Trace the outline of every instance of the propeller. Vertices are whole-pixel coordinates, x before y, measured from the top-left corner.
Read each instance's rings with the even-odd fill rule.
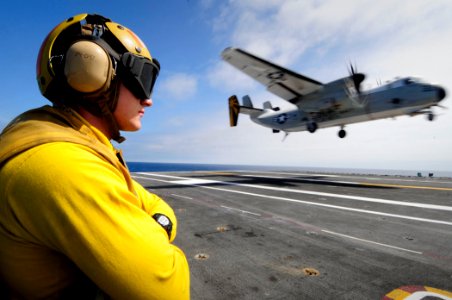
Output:
[[[350,71],[349,69],[350,76],[352,80],[356,91],[359,96],[361,93],[361,84],[364,80],[365,79],[365,75],[362,73],[357,72],[357,68],[353,66],[354,65],[350,63]]]
[[[365,80],[365,76],[363,73],[359,73],[357,70],[356,66],[355,66],[351,63],[350,62],[349,74],[350,74],[347,86],[347,91],[348,95],[352,101],[356,105],[360,107],[366,106],[367,102],[366,96],[362,95],[361,83]]]

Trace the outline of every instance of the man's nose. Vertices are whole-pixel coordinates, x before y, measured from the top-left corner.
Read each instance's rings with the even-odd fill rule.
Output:
[[[152,99],[144,99],[146,100],[141,100],[141,105],[146,106],[144,107],[148,107],[152,106],[153,102]]]

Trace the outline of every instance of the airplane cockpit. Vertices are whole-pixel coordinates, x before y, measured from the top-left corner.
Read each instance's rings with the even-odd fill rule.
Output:
[[[403,78],[397,78],[392,81],[388,81],[382,86],[378,86],[378,87],[371,90],[368,92],[377,92],[385,90],[407,86],[415,84],[425,84],[425,83],[422,79],[414,77],[405,77]]]
[[[415,84],[423,83],[421,79],[413,77],[408,77],[404,78],[398,79],[391,83],[391,87],[398,87],[410,85]]]

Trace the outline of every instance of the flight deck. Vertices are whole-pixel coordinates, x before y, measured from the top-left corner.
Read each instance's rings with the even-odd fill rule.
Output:
[[[387,176],[274,171],[270,172],[241,170],[237,171],[176,172],[138,172],[131,175],[150,191],[164,198],[174,209],[178,219],[178,233],[175,242],[185,252],[190,266],[192,299],[399,299],[400,295],[412,295],[416,300],[425,297],[438,297],[432,299],[452,299],[452,179]]]

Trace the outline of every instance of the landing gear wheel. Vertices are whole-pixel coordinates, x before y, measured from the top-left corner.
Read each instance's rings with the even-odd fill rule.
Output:
[[[346,131],[343,129],[341,129],[338,133],[338,135],[340,138],[344,138],[346,135]]]
[[[429,121],[433,121],[435,117],[436,116],[432,113],[429,113],[427,117]]]
[[[318,126],[315,122],[311,122],[307,124],[307,129],[310,133],[314,133],[317,130]]]

